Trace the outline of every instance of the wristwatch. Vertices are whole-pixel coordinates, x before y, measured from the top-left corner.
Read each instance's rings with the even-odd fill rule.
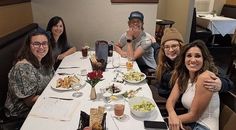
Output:
[[[133,41],[131,39],[127,39],[127,43],[131,43]]]

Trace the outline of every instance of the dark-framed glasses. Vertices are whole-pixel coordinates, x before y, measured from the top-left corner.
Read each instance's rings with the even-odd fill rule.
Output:
[[[168,51],[169,49],[170,51],[170,48],[174,50],[178,48],[179,46],[179,44],[174,44],[172,45],[164,45],[164,50]]]
[[[49,46],[48,45],[48,41],[44,41],[42,42],[34,41],[36,42],[32,42],[31,45],[33,45],[35,47],[39,48],[40,46],[45,47]]]

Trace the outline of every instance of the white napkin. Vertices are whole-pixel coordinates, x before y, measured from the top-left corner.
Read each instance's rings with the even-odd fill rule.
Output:
[[[80,104],[78,101],[70,100],[57,99],[45,97],[38,99],[39,100],[34,106],[31,111],[30,116],[35,116],[37,117],[50,119],[63,121],[67,121],[71,120],[72,117],[74,112],[75,112],[76,108],[78,108]]]

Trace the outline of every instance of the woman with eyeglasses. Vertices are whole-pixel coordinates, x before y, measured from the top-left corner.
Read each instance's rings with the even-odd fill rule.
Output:
[[[53,76],[54,72],[53,66],[52,49],[49,40],[49,38],[46,32],[42,30],[36,30],[29,34],[24,45],[22,47],[18,55],[17,56],[16,61],[14,65],[11,69],[8,75],[9,81],[7,97],[5,104],[6,112],[5,110],[5,115],[8,117],[26,118],[31,108],[45,88]]]
[[[172,27],[173,28],[166,28],[164,32],[164,34],[161,41],[161,46],[158,55],[157,60],[156,77],[158,82],[156,86],[158,90],[159,95],[167,99],[169,96],[173,86],[170,85],[171,76],[175,66],[176,60],[179,55],[183,45],[184,45],[184,41],[182,36],[178,31],[177,29]],[[233,88],[233,84],[231,80],[227,77],[221,75],[217,76],[213,73],[209,72],[211,76],[211,79],[205,80],[204,81],[204,87],[208,88],[208,90],[216,92],[221,91],[219,92],[224,92],[229,90]]]
[[[66,30],[64,22],[62,18],[58,16],[55,16],[51,18],[48,23],[47,28],[46,30],[50,32],[51,33],[51,37],[50,41],[52,46],[53,58],[54,56],[55,62],[54,69],[56,70],[60,64],[64,57],[65,57],[76,52],[76,47],[71,47],[68,42],[67,39]]]

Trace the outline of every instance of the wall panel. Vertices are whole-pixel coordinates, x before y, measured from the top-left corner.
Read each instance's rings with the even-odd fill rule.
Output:
[[[30,2],[26,2],[28,3],[14,4],[15,5],[0,6],[0,36],[3,36],[20,28],[30,23],[32,23],[33,19],[32,13],[31,4]]]

